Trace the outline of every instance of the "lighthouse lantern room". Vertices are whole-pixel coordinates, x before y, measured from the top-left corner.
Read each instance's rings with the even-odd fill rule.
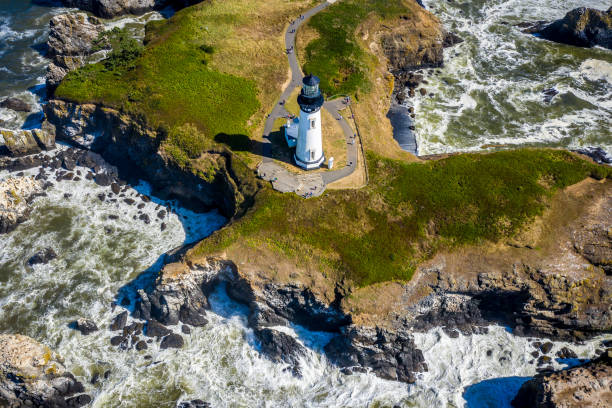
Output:
[[[324,99],[320,91],[319,86],[320,81],[318,77],[309,75],[303,78],[303,86],[300,94],[297,100],[300,107],[300,113],[298,125],[296,148],[294,158],[297,165],[307,170],[319,168],[325,159],[322,146],[321,121],[321,115],[320,110],[324,102]]]

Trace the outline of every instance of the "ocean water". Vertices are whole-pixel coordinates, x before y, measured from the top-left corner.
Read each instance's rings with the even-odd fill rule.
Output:
[[[96,195],[110,190],[84,180],[54,182],[47,195],[34,201],[30,219],[9,234],[0,235],[0,332],[26,334],[50,346],[63,356],[69,369],[85,384],[87,392],[94,397],[92,407],[175,407],[180,400],[202,399],[217,407],[448,407],[492,408],[506,407],[522,383],[537,372],[529,353],[534,349],[526,339],[514,336],[503,327],[491,327],[488,334],[450,338],[440,330],[414,334],[417,346],[423,350],[430,371],[420,374],[415,385],[382,380],[370,374],[345,375],[329,364],[321,350],[330,337],[327,333],[310,332],[298,326],[281,329],[297,338],[310,350],[301,360],[302,378],[295,378],[286,365],[272,363],[259,353],[260,348],[246,323],[248,310],[228,297],[223,284],[212,293],[208,325],[184,335],[185,347],[179,350],[160,350],[157,343],[151,343],[147,351],[121,350],[110,345],[111,332],[107,329],[113,317],[124,309],[111,306],[124,295],[134,296],[134,288],[151,283],[163,262],[163,254],[186,243],[198,241],[223,225],[227,220],[216,211],[199,214],[183,209],[179,203],[162,201],[155,198],[141,210],[153,221],[148,225],[138,219],[139,209],[121,202],[100,201]],[[22,97],[40,108],[44,91],[44,73],[47,61],[37,45],[46,41],[46,27],[51,16],[67,9],[32,6],[29,1],[0,0],[0,98],[11,95]],[[26,261],[35,251],[51,246],[59,257],[46,265],[28,266]],[[6,127],[35,126],[36,120],[0,109],[0,118]],[[80,316],[94,320],[102,330],[84,337],[68,325]],[[584,74],[594,81],[611,80],[601,68],[602,58],[584,62]],[[571,347],[583,358],[592,357],[600,342],[601,338]],[[142,26],[142,19],[162,17],[154,13],[146,17],[118,19],[107,24]],[[150,194],[150,186],[142,181],[124,193],[140,202],[137,194]],[[553,366],[560,368],[577,362],[555,361]],[[156,216],[162,208],[168,212],[163,220]],[[16,175],[0,171],[0,180]],[[95,385],[89,382],[95,373],[101,377]],[[566,343],[555,343],[553,353]],[[162,221],[168,227],[161,231]]]
[[[440,73],[426,75],[428,96],[416,96],[410,103],[414,104],[418,151],[419,155],[458,151],[476,151],[488,146],[547,146],[577,148],[598,145],[612,155],[612,51],[599,47],[588,49],[553,43],[522,33],[514,24],[530,21],[559,19],[573,8],[584,6],[605,10],[612,4],[607,0],[457,0],[450,2],[443,0],[423,0],[424,5],[440,18],[445,27],[463,38],[464,42],[445,51],[445,64]],[[546,103],[542,91],[553,87],[560,93]]]

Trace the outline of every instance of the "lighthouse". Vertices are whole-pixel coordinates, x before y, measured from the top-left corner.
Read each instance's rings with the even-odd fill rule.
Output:
[[[303,78],[303,86],[300,94],[297,100],[300,107],[296,147],[294,158],[297,165],[307,170],[319,168],[325,159],[322,146],[321,121],[321,115],[320,110],[324,102],[324,99],[320,91],[319,86],[320,81],[318,77],[309,75]]]

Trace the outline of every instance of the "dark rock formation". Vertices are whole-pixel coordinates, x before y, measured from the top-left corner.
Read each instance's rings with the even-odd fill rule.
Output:
[[[12,97],[9,97],[0,102],[0,108],[4,108],[9,109],[16,111],[23,112],[31,112],[32,108],[29,104],[25,102],[20,99]]]
[[[95,322],[89,319],[83,318],[79,318],[75,323],[75,325],[76,329],[80,331],[83,335],[87,335],[99,330]]]
[[[86,64],[87,58],[91,53],[94,42],[105,29],[104,25],[96,18],[88,16],[83,13],[68,13],[53,17],[50,21],[50,30],[48,42],[48,55],[52,60],[47,69],[46,82],[49,89],[52,90],[56,88],[67,73]]]
[[[550,408],[583,407],[604,408],[612,405],[612,349],[609,349],[606,353],[594,360],[583,365],[557,372],[540,374],[522,385],[517,395],[512,402],[512,406],[519,408]]]
[[[536,23],[524,30],[524,32],[535,34],[545,39],[556,42],[583,47],[601,46],[612,50],[612,7],[606,11],[602,11],[583,7],[580,7],[567,13],[565,17],[548,24],[544,24],[541,22]]]
[[[45,107],[46,119],[56,127],[56,137],[82,147],[99,153],[110,163],[118,166],[121,173],[150,180],[155,188],[156,195],[162,198],[168,197],[181,198],[184,204],[200,211],[215,207],[220,209],[224,215],[231,217],[246,210],[252,201],[252,196],[259,189],[256,178],[247,177],[237,178],[234,172],[236,166],[244,166],[236,161],[226,151],[211,151],[206,154],[219,170],[212,181],[204,180],[191,172],[180,169],[169,162],[160,145],[166,136],[163,129],[154,130],[149,128],[143,123],[115,110],[94,105],[79,105],[52,99]]]
[[[45,264],[58,257],[55,251],[51,248],[45,248],[45,249],[38,251],[33,256],[28,259],[28,265],[41,264]]]
[[[128,312],[124,311],[117,315],[113,320],[113,321],[110,326],[110,330],[113,331],[123,330],[126,325],[128,316]]]
[[[182,348],[184,344],[184,341],[182,337],[178,334],[174,333],[171,333],[162,339],[160,346],[160,349],[175,348]]]
[[[75,379],[73,375],[64,368],[60,358],[47,347],[26,336],[0,334],[0,406],[15,407],[81,407],[91,402],[91,397],[84,394],[84,386]]]
[[[366,368],[381,378],[411,383],[416,382],[415,372],[427,371],[427,367],[421,351],[417,349],[412,339],[407,335],[400,333],[395,333],[381,329],[372,329],[353,326],[343,329],[342,335],[336,337],[325,347],[326,355],[335,364],[349,372]]]
[[[275,362],[284,362],[296,366],[299,362],[299,357],[305,354],[305,349],[295,338],[287,334],[277,330],[266,328],[258,330],[256,334],[261,345],[261,349],[262,353]]]

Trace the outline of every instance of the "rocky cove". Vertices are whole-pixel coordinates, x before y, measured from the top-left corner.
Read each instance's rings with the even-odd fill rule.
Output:
[[[286,332],[283,327],[301,326],[310,331],[330,333],[322,347],[325,357],[344,374],[372,373],[384,379],[412,383],[428,368],[423,354],[414,341],[415,334],[443,326],[445,335],[455,338],[486,333],[490,324],[509,326],[515,335],[574,341],[583,341],[609,331],[611,325],[609,264],[611,245],[607,225],[611,203],[606,195],[609,181],[587,183],[566,202],[578,207],[581,203],[587,208],[560,228],[563,245],[547,259],[534,261],[529,237],[512,243],[512,248],[502,256],[488,254],[478,262],[471,261],[482,253],[442,254],[419,269],[414,280],[405,285],[391,284],[372,290],[386,290],[393,294],[391,304],[377,305],[378,313],[354,311],[351,298],[360,290],[339,282],[331,292],[301,282],[274,278],[267,273],[264,265],[249,264],[221,257],[198,258],[189,255],[187,249],[169,251],[162,259],[163,269],[131,282],[117,292],[112,307],[126,308],[112,318],[110,344],[120,350],[135,349],[142,352],[153,345],[141,336],[157,338],[160,350],[182,348],[193,329],[210,324],[213,299],[224,289],[231,299],[247,307],[247,323],[262,353],[274,362],[286,364],[292,375],[299,378],[308,374],[302,365],[303,357],[309,354],[305,339]],[[95,182],[116,194],[114,185],[124,187],[121,178],[144,179],[153,185],[153,193],[163,199],[179,198],[184,205],[201,210],[219,208],[231,224],[248,210],[252,199],[261,187],[256,179],[235,175],[245,170],[233,155],[221,150],[206,152],[209,169],[204,177],[171,164],[159,147],[165,136],[165,129],[149,129],[145,123],[113,109],[91,104],[82,105],[60,100],[51,100],[45,107],[48,133],[79,148],[67,150],[56,158],[31,157],[4,160],[1,167],[14,173],[43,165],[55,169],[63,168],[57,176],[63,179],[78,166],[95,169],[96,163],[88,150],[99,154],[118,170],[91,173]],[[536,364],[547,370],[551,369],[550,347],[536,347],[540,350]],[[573,271],[571,276],[560,275],[550,259],[568,259],[562,268]],[[75,321],[76,327],[85,335],[91,324]],[[203,401],[194,398],[183,406],[205,406]]]

